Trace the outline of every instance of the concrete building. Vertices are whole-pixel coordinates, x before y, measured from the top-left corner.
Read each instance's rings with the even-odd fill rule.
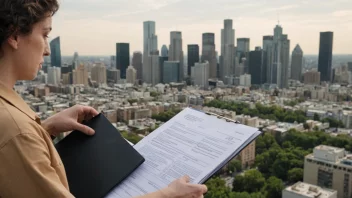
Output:
[[[165,61],[163,65],[163,71],[162,76],[163,82],[164,84],[168,84],[172,82],[179,82],[179,73],[178,73],[180,65],[179,61]]]
[[[272,74],[274,74],[273,61],[274,44],[273,40],[273,36],[263,36],[263,50],[266,51],[267,55],[267,68],[266,75],[267,83],[272,84],[274,84],[274,77],[276,77]]]
[[[209,72],[209,63],[207,62],[203,63],[195,63],[194,70],[194,84],[200,87],[204,88],[208,88]]]
[[[118,83],[116,82],[120,81],[121,77],[120,79],[120,70],[118,70],[115,68],[111,68],[107,69],[107,81],[110,83]]]
[[[249,74],[243,74],[245,75],[241,75],[240,78],[240,86],[251,87],[251,75]]]
[[[180,65],[179,70],[179,79],[182,81],[184,78],[184,58],[182,46],[182,33],[178,31],[173,31],[171,32],[170,33],[170,37],[169,56],[169,61],[179,61]]]
[[[225,20],[224,21],[224,29],[221,30],[221,48],[220,69],[220,78],[227,84],[231,84],[230,79],[234,76],[236,59],[235,60],[236,55],[235,44],[235,31],[233,28],[233,22],[231,19],[227,19]]]
[[[297,183],[284,189],[282,194],[282,198],[337,198],[337,191],[335,190],[328,189],[324,189],[320,187],[306,183],[300,182]]]
[[[99,84],[106,84],[107,82],[107,75],[106,66],[104,64],[100,63],[99,64],[95,64],[92,69],[91,74],[91,78],[92,80],[97,82]]]
[[[291,79],[295,80],[300,81],[302,80],[302,76],[303,60],[303,52],[299,44],[297,44],[292,53],[291,70]]]
[[[318,68],[318,70],[321,74],[321,81],[331,82],[332,80],[332,64],[333,44],[333,32],[321,32],[320,35],[319,57]]]
[[[215,48],[215,37],[214,33],[203,33],[202,36],[202,49],[201,62],[203,62],[203,63],[207,61],[209,64],[209,77],[213,79],[214,79],[218,78],[217,65],[217,60]]]
[[[34,88],[34,96],[38,98],[44,97],[45,96],[49,96],[50,92],[49,87],[45,86],[38,86]]]
[[[137,51],[133,53],[132,60],[132,66],[136,69],[137,73],[137,78],[138,80],[142,80],[143,78],[143,69],[142,65],[143,66],[142,62],[143,56],[141,52]]]
[[[110,68],[116,68],[116,56],[110,56]]]
[[[77,85],[78,84],[88,86],[88,71],[86,67],[82,64],[76,68],[73,72],[73,84]]]
[[[168,57],[169,52],[167,46],[165,45],[163,45],[161,49],[161,56],[164,57]]]
[[[320,83],[320,72],[314,71],[309,71],[305,73],[304,74],[303,78],[304,80],[304,84],[319,85]]]
[[[137,79],[137,71],[133,66],[129,66],[127,69],[126,76],[126,82],[128,83],[135,84]]]
[[[144,81],[149,84],[155,85],[161,82],[161,72],[159,60],[159,51],[153,51],[155,52],[151,52],[150,56],[148,58],[147,66],[148,64],[150,68],[150,72],[149,70],[148,73],[150,76],[147,77],[149,78]]]
[[[255,147],[256,143],[254,140],[253,142],[243,149],[238,156],[238,159],[241,161],[242,165],[243,168],[247,168],[255,163]]]
[[[56,85],[60,84],[61,80],[61,68],[59,67],[49,67],[48,70],[48,84]]]
[[[314,148],[313,153],[306,156],[304,164],[304,182],[326,188],[337,190],[337,198],[346,198],[352,196],[352,155],[346,155],[345,149],[321,145]]]
[[[152,66],[148,63],[150,63],[150,59],[149,57],[152,52],[155,56],[155,52],[158,51],[158,43],[157,36],[155,30],[155,22],[153,21],[145,21],[143,24],[143,43],[144,41],[143,50],[143,67],[142,71],[143,81],[147,83],[151,83],[152,79]]]

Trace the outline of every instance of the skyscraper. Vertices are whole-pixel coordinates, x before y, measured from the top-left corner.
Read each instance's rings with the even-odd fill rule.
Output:
[[[122,79],[126,79],[126,70],[127,68],[130,64],[130,58],[129,43],[117,43],[116,46],[116,67],[119,71],[120,69],[121,74],[120,74]]]
[[[235,48],[235,40],[234,42],[235,36],[235,31],[233,28],[233,22],[231,19],[227,19],[225,20],[224,21],[224,29],[221,30],[221,49],[220,70],[220,77],[224,82],[228,84],[230,80],[230,78],[234,76],[235,68],[235,60],[236,55]]]
[[[274,83],[274,77],[276,77],[276,75],[274,75],[273,64],[273,43],[273,36],[263,36],[263,50],[266,52],[267,56],[267,63],[266,78],[266,82],[272,84]]]
[[[299,44],[297,44],[292,53],[291,68],[291,79],[297,80],[300,81],[302,80],[302,75],[303,57],[303,52]]]
[[[143,74],[142,61],[143,57],[141,52],[137,51],[133,53],[132,60],[132,65],[136,71],[137,73],[137,80],[142,80],[143,78]]]
[[[150,67],[151,70],[149,71],[150,75],[150,79],[148,79],[147,83],[149,83],[153,85],[155,85],[161,82],[161,73],[159,59],[159,51],[153,51],[148,58],[148,60],[147,64],[151,66]]]
[[[104,64],[100,63],[96,64],[95,64],[92,69],[91,73],[91,77],[93,81],[95,81],[99,84],[106,84],[107,82],[107,73],[106,66]]]
[[[78,84],[88,86],[88,71],[86,67],[82,64],[78,66],[73,72],[73,84]]]
[[[243,75],[244,73],[248,73],[248,66],[250,47],[250,39],[248,38],[238,38],[237,41],[236,56],[237,60],[236,61],[235,72],[235,76],[237,77]]]
[[[179,82],[179,72],[180,62],[178,61],[166,61],[163,63],[163,67],[162,71],[163,71],[162,75],[163,83],[167,84],[173,82]]]
[[[242,54],[249,52],[250,50],[250,38],[238,38],[237,41],[237,52],[238,54],[240,53],[244,53]]]
[[[332,63],[333,43],[333,32],[321,32],[320,35],[319,57],[318,66],[318,70],[321,74],[321,81],[331,82],[332,78]]]
[[[194,67],[194,84],[201,87],[202,88],[208,88],[209,72],[209,63],[207,61],[204,63],[196,63]]]
[[[137,75],[137,71],[133,66],[129,66],[127,69],[126,76],[127,74],[126,81],[128,83],[135,84],[136,82]]]
[[[59,67],[49,67],[48,70],[48,84],[56,85],[60,84],[61,78],[61,68]]]
[[[50,42],[51,58],[51,66],[60,67],[61,67],[61,50],[60,41],[60,37],[58,37],[54,39]]]
[[[202,38],[202,53],[201,60],[203,63],[207,61],[208,61],[209,65],[209,78],[217,78],[217,61],[215,47],[215,37],[214,33],[203,33]]]
[[[169,54],[168,49],[166,45],[163,45],[161,49],[161,56],[164,57],[168,57],[168,52]]]
[[[182,45],[182,33],[178,31],[173,31],[171,32],[170,33],[170,37],[169,56],[169,61],[179,61],[180,63],[179,73],[179,77],[182,81],[184,77],[184,63]]]
[[[199,45],[195,44],[190,44],[192,45],[188,45],[188,49],[187,60],[188,58],[187,64],[188,62],[187,69],[187,75],[190,76],[191,76],[191,67],[194,67],[196,62],[197,64],[199,61]]]
[[[157,36],[155,32],[155,26],[156,26],[154,21],[145,21],[143,24],[143,39],[144,43],[143,54],[143,65],[142,72],[143,80],[147,83],[151,83],[152,77],[152,66],[148,64],[151,62],[150,57],[151,53],[155,54],[158,49],[158,45]]]
[[[116,68],[116,56],[110,56],[110,67],[112,68]]]
[[[251,84],[260,85],[265,83],[266,82],[266,78],[267,60],[266,61],[267,56],[266,51],[258,48],[254,51],[251,51],[249,54],[249,59],[248,63],[249,67],[248,69],[251,76]]]
[[[79,62],[79,57],[78,52],[75,52],[73,57],[72,66],[73,64],[73,68],[74,70],[77,66],[78,68]]]

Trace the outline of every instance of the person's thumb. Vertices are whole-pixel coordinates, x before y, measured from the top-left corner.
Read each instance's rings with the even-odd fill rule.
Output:
[[[85,125],[81,124],[77,122],[74,124],[74,129],[84,133],[88,135],[94,135],[95,133],[95,131],[91,128]]]
[[[180,178],[180,180],[181,182],[188,183],[190,182],[190,177],[186,175]]]

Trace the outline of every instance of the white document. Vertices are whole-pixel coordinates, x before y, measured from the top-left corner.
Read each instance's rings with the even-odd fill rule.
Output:
[[[173,181],[185,175],[191,176],[191,183],[203,183],[235,156],[248,144],[260,134],[256,128],[249,127],[220,119],[215,116],[208,115],[202,112],[187,108],[135,145],[134,148],[147,160],[123,182],[108,194],[107,198],[125,198],[143,195],[153,192],[166,187]]]

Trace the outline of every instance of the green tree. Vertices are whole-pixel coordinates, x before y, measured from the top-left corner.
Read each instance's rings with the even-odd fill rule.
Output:
[[[265,187],[263,189],[265,193],[267,198],[281,198],[282,196],[282,190],[284,189],[284,185],[282,181],[282,180],[279,179],[275,177],[270,177],[266,182]]]
[[[226,184],[224,180],[218,177],[217,177],[210,179],[207,183],[206,181],[206,185],[208,189],[207,195],[206,193],[205,198],[214,198],[225,197],[223,198],[229,197],[231,190],[230,188],[226,187]]]
[[[259,192],[264,185],[265,183],[265,179],[262,174],[262,173],[257,170],[253,169],[248,171],[247,171],[242,175],[237,175],[234,180],[233,187],[233,191],[238,192],[249,192],[247,193]]]
[[[301,168],[294,168],[290,170],[289,169],[288,176],[288,181],[291,183],[295,183],[299,181],[303,181],[303,169]]]
[[[310,126],[306,123],[303,124],[304,129],[306,129],[306,130],[310,129]]]
[[[268,133],[263,134],[265,135],[259,136],[256,140],[256,153],[257,155],[262,153],[270,149],[273,144],[277,144],[277,143],[274,136]]]
[[[320,121],[320,116],[316,113],[315,112],[313,120],[314,119],[316,121]]]

